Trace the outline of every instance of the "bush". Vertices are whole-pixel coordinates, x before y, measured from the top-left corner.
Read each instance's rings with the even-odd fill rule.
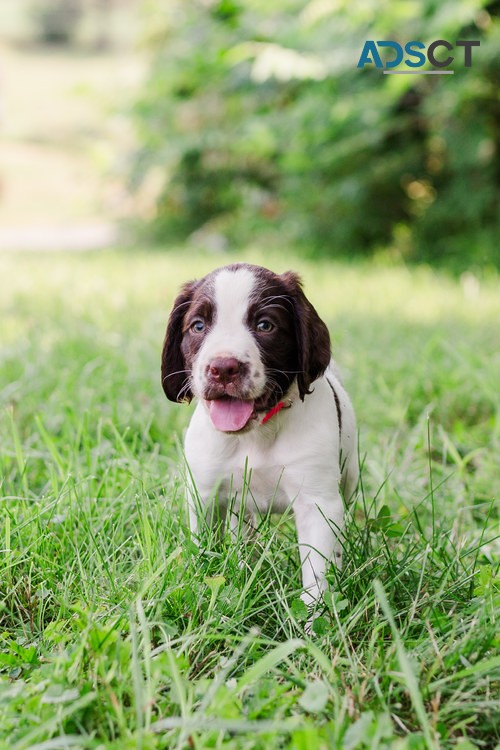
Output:
[[[134,159],[131,183],[136,188],[150,183],[152,173],[161,188],[155,195],[154,226],[157,232],[188,234],[206,225],[219,227],[232,240],[246,240],[257,231],[277,230],[288,239],[312,242],[319,253],[368,253],[387,245],[404,257],[464,265],[487,262],[500,265],[497,241],[500,162],[500,109],[497,96],[500,74],[497,53],[500,34],[495,21],[500,4],[474,0],[425,1],[419,5],[419,18],[409,17],[406,2],[385,0],[376,6],[284,0],[263,5],[260,0],[205,2],[183,0],[166,11],[160,1],[150,45],[154,52],[151,73],[134,111],[140,145]],[[365,39],[434,40],[481,39],[470,69],[458,65],[454,76],[384,76],[377,69],[360,70],[356,66]]]

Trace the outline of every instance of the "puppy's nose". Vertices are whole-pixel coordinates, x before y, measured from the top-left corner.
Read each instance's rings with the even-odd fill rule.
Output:
[[[241,364],[237,359],[230,357],[221,357],[213,359],[209,366],[209,372],[212,378],[216,381],[225,384],[233,382],[237,379],[241,371]]]

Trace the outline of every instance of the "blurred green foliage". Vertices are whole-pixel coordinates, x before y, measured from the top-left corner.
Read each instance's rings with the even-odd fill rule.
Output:
[[[256,0],[157,0],[152,3],[147,44],[153,52],[151,71],[133,111],[140,145],[133,161],[131,181],[154,206],[152,224],[161,237],[190,234],[197,230],[221,234],[232,242],[245,242],[257,234],[305,243],[319,254],[367,254],[382,249],[397,257],[451,264],[455,269],[486,264],[500,266],[499,218],[500,172],[500,64],[499,1],[474,0],[350,2],[346,0],[278,0],[272,3]],[[366,39],[408,41],[480,39],[481,46],[473,50],[472,67],[464,68],[463,49],[453,50],[455,75],[389,76],[374,68],[359,70],[356,65]]]

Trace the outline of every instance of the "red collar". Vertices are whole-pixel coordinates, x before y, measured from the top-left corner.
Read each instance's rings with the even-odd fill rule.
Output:
[[[291,399],[287,399],[286,401],[281,401],[278,403],[267,412],[261,422],[261,425],[263,425],[279,412],[282,408],[289,408],[293,405]]]

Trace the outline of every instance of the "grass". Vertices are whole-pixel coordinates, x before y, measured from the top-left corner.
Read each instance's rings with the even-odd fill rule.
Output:
[[[83,255],[0,255],[1,352],[0,647],[0,748],[106,748],[267,749],[378,748],[496,748],[499,742],[498,514],[499,399],[498,395],[500,286],[497,278],[451,280],[430,271],[307,262],[249,249],[244,258],[282,270],[290,266],[302,270],[308,294],[331,328],[336,353],[359,416],[362,488],[349,516],[344,571],[331,575],[331,591],[313,637],[306,635],[293,527],[288,520],[263,520],[257,543],[242,553],[227,537],[220,546],[208,537],[203,553],[193,547],[187,534],[180,440],[191,409],[166,402],[159,384],[159,353],[169,307],[179,283],[227,260],[200,255],[183,247],[172,253],[113,252]]]

